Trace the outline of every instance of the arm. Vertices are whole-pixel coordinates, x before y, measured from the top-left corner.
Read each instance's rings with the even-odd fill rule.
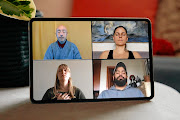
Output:
[[[53,59],[53,50],[51,46],[52,45],[50,45],[47,50],[44,57],[44,60],[49,59]]]
[[[47,90],[44,95],[42,99],[43,100],[51,100],[52,98],[52,92],[51,88]]]
[[[86,99],[85,96],[82,91],[78,88],[77,87],[75,93],[76,99]]]
[[[82,59],[78,49],[76,45],[74,43],[74,49],[73,54],[74,52],[73,57],[75,59]]]
[[[104,51],[100,56],[99,59],[107,59],[109,53],[109,49],[108,51]]]
[[[97,99],[101,99],[104,98],[104,95],[102,91],[97,98]]]
[[[137,58],[142,58],[140,54],[137,52],[133,52],[134,57]]]

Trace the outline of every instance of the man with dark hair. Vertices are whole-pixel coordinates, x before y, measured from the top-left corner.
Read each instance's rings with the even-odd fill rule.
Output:
[[[125,98],[144,97],[143,93],[138,88],[134,88],[129,85],[127,85],[127,77],[128,79],[126,67],[124,63],[123,62],[119,62],[116,66],[113,73],[113,80],[114,84],[109,90],[105,90],[102,92],[101,93],[98,97],[98,99],[105,98]]]
[[[67,30],[65,26],[61,25],[56,29],[56,33],[57,41],[51,44],[48,48],[45,54],[44,59],[44,60],[49,59],[81,59],[81,56],[77,47],[75,44],[69,41],[67,41]]]

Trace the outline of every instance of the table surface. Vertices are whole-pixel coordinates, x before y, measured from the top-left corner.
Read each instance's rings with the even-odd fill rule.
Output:
[[[24,119],[28,120],[37,119],[50,120],[48,119],[57,120],[67,119],[74,120],[101,120],[99,119],[107,120],[111,119],[112,120],[127,120],[131,119],[144,120],[151,120],[155,119],[164,120],[180,120],[180,95],[177,91],[170,87],[160,83],[155,82],[155,96],[152,100],[148,101],[125,101],[103,102],[96,102],[74,103],[67,103],[45,104],[32,104],[29,99],[29,88],[27,87],[18,90],[25,92],[23,93],[16,94],[17,97],[11,95],[6,93],[5,89],[0,89],[0,94],[2,98],[0,102],[1,109],[0,110],[0,119],[3,120],[10,119],[19,120]],[[11,105],[8,103],[16,99],[15,105]],[[4,95],[8,96],[10,95],[12,97],[7,99]],[[10,89],[11,92],[15,90]],[[17,98],[19,98],[19,102],[18,103]],[[3,103],[7,103],[3,105]]]

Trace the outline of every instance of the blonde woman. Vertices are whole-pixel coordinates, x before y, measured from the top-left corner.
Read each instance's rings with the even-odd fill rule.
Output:
[[[55,86],[47,90],[42,99],[43,100],[63,100],[80,99],[85,99],[85,97],[82,91],[78,88],[72,85],[72,81],[70,69],[66,64],[63,64],[59,65],[59,66],[57,70],[56,77]]]
[[[114,31],[113,35],[113,39],[116,45],[116,48],[113,50],[109,50],[105,51],[100,55],[99,59],[130,59],[141,58],[140,54],[137,52],[133,51],[133,52],[126,49],[126,42],[128,41],[127,30],[124,26],[119,26],[115,28]]]

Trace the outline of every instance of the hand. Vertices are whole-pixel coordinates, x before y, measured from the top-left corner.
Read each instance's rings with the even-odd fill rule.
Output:
[[[71,97],[68,95],[70,94],[64,93],[65,94],[59,93],[57,96],[57,100],[71,100]]]

